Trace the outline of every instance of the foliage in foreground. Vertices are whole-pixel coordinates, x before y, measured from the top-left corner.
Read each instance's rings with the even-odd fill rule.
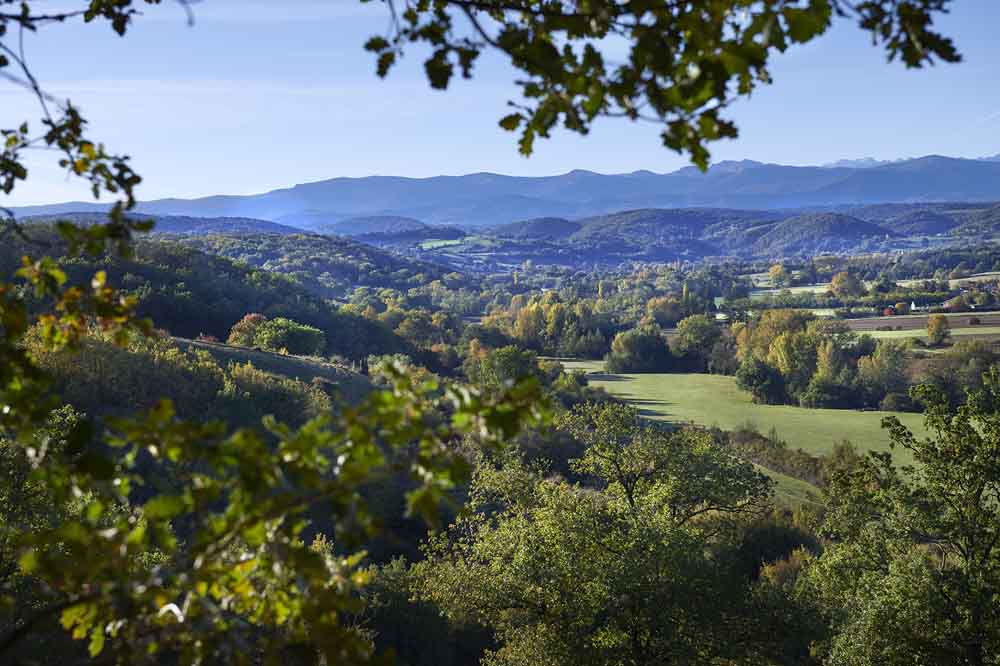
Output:
[[[854,666],[880,663],[889,666],[920,663],[994,665],[1000,657],[1000,617],[996,601],[1000,592],[1000,372],[991,370],[982,389],[971,393],[965,404],[954,409],[944,394],[927,385],[916,390],[927,406],[927,424],[932,436],[921,441],[891,416],[885,420],[895,446],[911,451],[916,466],[900,469],[893,465],[889,454],[870,454],[865,463],[843,470],[831,480],[824,534],[831,542],[820,559],[808,564],[801,588],[828,617],[832,633],[821,647],[827,663]]]
[[[754,635],[751,589],[731,559],[737,529],[763,512],[770,492],[770,480],[715,446],[708,435],[691,431],[671,434],[642,423],[635,409],[617,404],[581,405],[559,419],[557,426],[586,444],[585,453],[571,464],[576,474],[590,480],[584,486],[546,477],[541,471],[511,459],[498,466],[488,463],[478,469],[471,491],[471,515],[461,519],[429,544],[427,560],[414,566],[422,597],[439,605],[453,623],[479,623],[494,631],[500,646],[483,660],[488,664],[606,664],[717,663],[719,659],[744,659],[767,652],[766,639]]]

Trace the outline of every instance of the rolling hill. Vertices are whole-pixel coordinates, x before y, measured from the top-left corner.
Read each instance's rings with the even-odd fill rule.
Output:
[[[932,210],[916,210],[888,219],[882,226],[896,233],[904,235],[935,235],[948,233],[960,224],[953,216]]]
[[[491,230],[496,236],[520,239],[532,239],[553,240],[567,237],[581,229],[582,223],[555,217],[542,217],[503,225],[496,227]]]
[[[753,253],[758,256],[779,257],[807,254],[844,252],[855,250],[866,240],[884,238],[892,233],[878,225],[845,215],[833,213],[821,213],[798,216],[788,219],[770,226],[753,244]]]
[[[424,230],[429,226],[414,218],[395,216],[367,216],[351,218],[334,223],[317,225],[313,230],[320,233],[355,237],[373,234],[387,234],[411,232]]]
[[[159,234],[194,235],[219,234],[235,235],[252,234],[277,234],[281,235],[302,233],[300,229],[259,219],[235,217],[204,218],[175,215],[133,215],[133,219],[152,219],[155,223],[152,233]],[[62,221],[71,221],[84,226],[107,221],[106,215],[99,212],[69,212],[61,214],[38,215],[21,218],[22,222],[29,224],[47,224]]]
[[[183,239],[184,244],[207,254],[223,257],[253,268],[289,276],[313,294],[326,298],[342,298],[358,287],[393,288],[405,291],[443,277],[449,270],[440,266],[407,258],[348,238],[299,233],[279,236],[267,234],[233,236],[229,235],[204,235]]]

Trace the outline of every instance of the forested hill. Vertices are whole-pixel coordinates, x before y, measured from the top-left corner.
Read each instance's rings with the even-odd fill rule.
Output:
[[[850,251],[860,246],[868,239],[884,239],[894,234],[883,227],[846,215],[831,213],[822,213],[799,216],[785,220],[770,226],[767,230],[753,245],[753,253],[764,256],[790,256],[817,253],[837,253]]]
[[[252,267],[290,276],[309,291],[327,298],[342,298],[356,287],[391,288],[403,291],[443,279],[447,275],[451,284],[456,285],[465,280],[462,276],[439,265],[410,259],[347,238],[300,234],[278,235],[269,234],[192,236],[181,239],[184,244],[204,252],[221,256],[238,261]]]
[[[420,231],[429,228],[426,224],[413,218],[396,216],[368,216],[348,219],[330,223],[320,224],[310,227],[306,227],[302,224],[295,225],[311,229],[319,233],[357,237],[369,234],[388,234]]]
[[[909,202],[813,209],[771,210],[713,208],[644,208],[576,219],[545,217],[502,225],[447,242],[435,243],[425,237],[408,245],[403,240],[394,244],[397,249],[406,249],[423,258],[438,260],[468,270],[502,270],[529,260],[538,263],[584,267],[593,264],[615,265],[630,261],[650,261],[699,260],[709,258],[776,259],[831,254],[908,251],[921,249],[976,245],[1000,240],[1000,205],[995,202],[953,202],[919,203]]]
[[[109,255],[97,260],[63,257],[58,260],[73,281],[86,283],[97,269],[106,271],[109,283],[139,297],[139,315],[151,318],[157,326],[176,336],[194,338],[203,335],[225,340],[234,324],[250,313],[260,313],[270,318],[283,317],[320,329],[325,335],[324,354],[360,359],[369,355],[411,351],[405,342],[384,325],[340,308],[312,291],[292,276],[259,269],[167,239],[153,238],[136,241],[134,256],[127,258]],[[8,233],[0,244],[0,269],[10,275],[21,265],[21,257],[38,248]],[[58,240],[51,227],[38,226],[27,229],[32,240],[49,243],[48,251],[57,254]]]
[[[583,223],[554,217],[542,217],[498,226],[491,231],[498,236],[522,239],[535,239],[554,240],[568,237],[582,228]]]
[[[221,233],[228,234],[284,234],[301,233],[301,229],[263,220],[241,217],[224,217],[206,218],[176,215],[131,215],[132,219],[147,220],[156,223],[151,233],[164,234],[195,235]],[[23,224],[49,224],[65,221],[84,226],[107,222],[107,215],[99,212],[69,212],[68,213],[32,216],[21,219]]]
[[[137,210],[143,214],[209,217],[231,216],[257,218],[308,228],[358,218],[383,217],[412,218],[430,224],[487,227],[540,217],[577,219],[624,210],[647,208],[711,207],[764,209],[839,206],[887,202],[1000,201],[1000,162],[929,156],[889,163],[830,167],[769,164],[751,161],[721,162],[703,173],[690,166],[664,175],[646,171],[608,175],[578,170],[555,176],[530,178],[484,173],[414,179],[395,177],[335,178],[249,196],[215,196],[198,199],[165,199],[140,203]],[[101,210],[97,203],[70,203],[16,209],[19,216]]]

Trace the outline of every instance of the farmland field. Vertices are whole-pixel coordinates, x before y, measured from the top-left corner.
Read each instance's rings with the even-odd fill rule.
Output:
[[[765,434],[773,428],[793,448],[800,448],[814,454],[828,453],[837,442],[847,439],[863,450],[888,451],[888,435],[881,427],[881,419],[890,413],[873,411],[810,409],[792,406],[760,405],[752,403],[748,394],[737,388],[733,377],[702,374],[635,374],[611,375],[603,373],[601,363],[596,361],[564,361],[566,368],[587,371],[590,383],[634,404],[646,416],[653,419],[678,423],[690,423],[732,430],[750,421]],[[924,434],[922,414],[895,414],[916,433]],[[911,462],[905,451],[894,453],[902,464]]]
[[[926,328],[928,315],[899,315],[897,316],[846,320],[849,327],[856,332],[868,334],[879,339],[907,339],[918,338],[926,341]],[[984,313],[946,313],[951,329],[951,336],[956,339],[1000,340],[1000,313],[994,312]],[[973,325],[968,324],[972,317],[976,317],[981,323]],[[878,327],[891,327],[898,330],[878,331]]]
[[[963,278],[949,280],[949,285],[954,288],[962,283],[973,282],[992,282],[1000,279],[1000,272],[987,272],[973,275]],[[904,287],[908,287],[917,286],[926,281],[928,279],[920,279],[898,280],[897,284]]]
[[[754,289],[750,294],[751,300],[759,300],[768,296],[777,296],[786,291],[791,294],[816,293],[823,294],[829,290],[829,283],[821,283],[823,284],[804,285],[789,287],[780,289],[778,288],[762,288]]]
[[[1000,326],[972,326],[974,327],[951,328],[951,337],[956,338],[991,340],[1000,339]],[[926,341],[927,337],[923,329],[903,329],[905,330],[882,331],[866,331],[867,334],[877,339],[911,339],[918,338]]]
[[[928,314],[915,314],[864,318],[860,319],[849,319],[845,320],[852,330],[860,332],[873,332],[877,326],[885,326],[900,327],[905,330],[921,330],[926,329]],[[970,328],[981,329],[1000,326],[1000,312],[963,312],[945,314],[953,331],[959,328],[966,327],[972,317],[978,318],[981,323]]]
[[[421,249],[430,250],[463,244],[463,239],[441,239],[439,240],[429,240],[421,242],[420,245]]]

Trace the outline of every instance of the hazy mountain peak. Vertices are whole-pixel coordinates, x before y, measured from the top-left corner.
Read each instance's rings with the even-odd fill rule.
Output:
[[[164,199],[139,203],[136,211],[142,214],[256,218],[311,229],[357,218],[383,217],[406,218],[433,225],[484,227],[537,218],[581,219],[624,210],[699,207],[755,209],[799,208],[893,202],[1000,201],[1000,160],[962,159],[933,155],[881,164],[867,167],[843,167],[832,169],[764,163],[755,160],[721,161],[704,173],[691,166],[664,175],[646,171],[604,175],[581,169],[546,177],[518,177],[489,173],[423,178],[390,177],[336,178],[249,196],[217,196],[194,199]],[[108,204],[78,203],[16,208],[17,216],[107,210]]]
[[[855,159],[841,159],[834,162],[826,163],[822,165],[825,168],[870,168],[879,166],[890,163],[890,161],[882,160],[878,160],[872,157],[864,157]]]
[[[710,171],[736,173],[747,169],[751,169],[766,166],[764,162],[746,159],[736,161],[732,160],[722,161],[718,163],[711,165]]]

